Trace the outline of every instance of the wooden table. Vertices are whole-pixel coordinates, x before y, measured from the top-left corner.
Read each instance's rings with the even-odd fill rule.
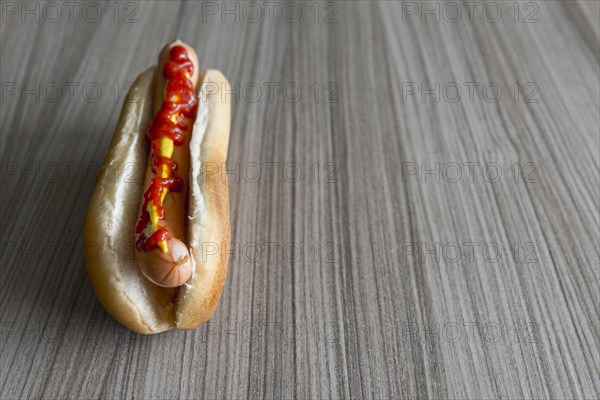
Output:
[[[595,1],[401,2],[397,1],[279,2],[64,2],[6,1],[1,3],[1,163],[0,398],[406,398],[598,398],[600,389],[599,334],[599,3]],[[179,37],[197,48],[202,66],[221,69],[234,86],[232,128],[228,159],[233,251],[224,293],[212,321],[194,331],[142,336],[127,332],[106,313],[96,299],[85,272],[81,236],[86,209],[128,85],[140,71],[153,64],[162,44]]]

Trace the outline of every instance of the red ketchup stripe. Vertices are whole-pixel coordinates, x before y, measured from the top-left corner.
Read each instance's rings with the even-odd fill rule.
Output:
[[[193,63],[188,56],[186,49],[182,46],[174,46],[170,51],[170,58],[164,66],[163,74],[167,82],[165,99],[160,110],[149,124],[146,132],[146,136],[151,145],[152,171],[157,175],[165,166],[169,176],[165,178],[155,175],[144,193],[141,211],[135,228],[137,249],[144,252],[149,251],[158,246],[159,241],[171,239],[173,235],[166,226],[159,224],[155,232],[147,236],[146,231],[151,222],[148,210],[148,204],[152,203],[156,209],[160,221],[165,220],[165,211],[161,199],[162,191],[179,192],[183,189],[183,181],[177,174],[177,162],[169,158],[160,155],[160,138],[170,138],[176,146],[180,146],[184,143],[186,132],[188,128],[183,119],[194,117],[197,105],[192,81],[188,77],[192,77],[194,70]]]

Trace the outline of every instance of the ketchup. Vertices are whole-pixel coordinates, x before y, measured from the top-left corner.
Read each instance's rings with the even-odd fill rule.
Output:
[[[172,238],[172,234],[166,225],[159,224],[153,225],[150,216],[149,206],[153,207],[160,221],[165,220],[165,211],[161,199],[164,193],[182,191],[184,182],[177,174],[178,163],[169,157],[161,155],[161,140],[170,139],[175,146],[181,146],[184,142],[188,127],[184,119],[193,117],[197,107],[197,102],[191,77],[194,71],[193,63],[188,56],[186,49],[182,46],[174,46],[170,51],[170,58],[163,67],[163,75],[167,81],[165,98],[161,108],[149,124],[146,133],[146,137],[152,147],[150,153],[153,176],[148,187],[144,193],[141,211],[135,228],[137,249],[144,252],[149,251],[158,246],[159,242],[168,240]],[[152,232],[148,237],[145,232]]]

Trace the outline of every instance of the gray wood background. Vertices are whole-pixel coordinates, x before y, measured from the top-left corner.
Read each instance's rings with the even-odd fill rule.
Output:
[[[170,2],[166,1],[63,3],[1,2],[1,163],[0,398],[506,398],[598,398],[599,394],[599,78],[599,3],[595,1],[445,2],[354,1],[327,3]],[[81,239],[84,218],[98,167],[104,158],[128,82],[152,63],[163,44],[177,36],[196,47],[203,67],[221,68],[236,89],[228,163],[234,253],[221,302],[211,322],[192,332],[173,332],[147,337],[125,331],[99,306],[86,276]]]

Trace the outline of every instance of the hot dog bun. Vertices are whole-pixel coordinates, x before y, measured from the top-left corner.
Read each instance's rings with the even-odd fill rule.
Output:
[[[220,91],[207,93],[200,83],[199,107],[190,142],[189,204],[188,209],[187,244],[194,262],[194,272],[186,284],[178,288],[163,288],[155,285],[144,277],[135,262],[133,236],[146,168],[148,149],[144,134],[153,112],[153,80],[155,71],[152,67],[137,78],[122,109],[111,143],[110,148],[99,174],[86,219],[84,230],[84,246],[87,269],[93,287],[101,304],[119,323],[132,330],[146,335],[174,329],[193,329],[210,318],[216,307],[224,285],[228,261],[228,252],[219,251],[215,254],[206,253],[206,243],[229,248],[230,240],[229,201],[227,178],[221,174],[203,174],[202,166],[213,162],[220,167],[226,161],[230,124],[230,99],[221,97]],[[204,70],[199,81],[215,83],[219,89],[230,87],[223,74],[215,70]]]

